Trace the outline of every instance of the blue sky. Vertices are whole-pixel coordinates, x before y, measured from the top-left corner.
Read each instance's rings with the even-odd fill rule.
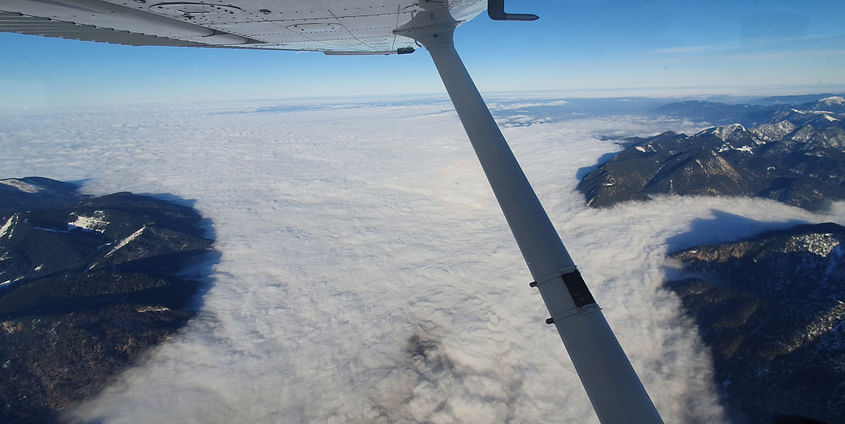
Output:
[[[509,11],[537,13],[542,18],[535,22],[492,22],[484,14],[459,29],[456,35],[457,47],[481,91],[555,91],[567,95],[591,95],[766,94],[845,91],[845,3],[840,0],[816,1],[710,1],[706,2],[594,0],[560,1],[523,0],[507,2]],[[219,100],[443,93],[443,89],[426,51],[404,56],[329,57],[316,53],[118,46],[2,33],[0,47],[5,62],[0,67],[0,108],[13,108],[41,106],[98,105],[149,102],[186,102]]]

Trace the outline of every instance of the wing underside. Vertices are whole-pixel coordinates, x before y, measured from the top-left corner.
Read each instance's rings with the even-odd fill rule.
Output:
[[[336,54],[386,54],[413,50],[417,46],[413,40],[393,33],[424,9],[420,4],[444,3],[457,21],[467,21],[485,9],[487,0],[242,0],[191,2],[160,2],[152,0],[5,0],[0,5],[0,32],[7,32],[141,46],[179,46],[318,51]]]

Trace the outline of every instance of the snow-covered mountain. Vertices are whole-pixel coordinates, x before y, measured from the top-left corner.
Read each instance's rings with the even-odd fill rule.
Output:
[[[737,122],[747,127],[753,127],[767,123],[772,123],[789,120],[800,126],[804,125],[820,118],[828,120],[835,119],[841,119],[845,111],[845,95],[825,94],[812,96],[788,96],[759,99],[753,103],[745,104],[730,104],[706,101],[691,100],[666,104],[651,110],[656,114],[690,119],[696,121],[708,122],[714,125],[725,125]]]
[[[670,254],[671,258],[681,263],[689,278],[667,282],[667,287],[679,295],[686,311],[697,323],[702,339],[710,348],[713,356],[716,382],[733,423],[772,423],[777,416],[808,417],[830,423],[841,422],[841,415],[845,408],[845,393],[842,389],[845,373],[841,360],[845,352],[845,334],[842,330],[845,310],[845,228],[835,224],[799,225],[801,226],[762,234],[754,238],[721,244],[693,247]],[[817,422],[796,420],[786,422]]]
[[[211,243],[197,225],[202,219],[194,210],[147,197],[120,193],[95,198],[79,195],[73,185],[43,178],[0,179],[0,359],[0,380],[15,382],[0,389],[0,421],[11,423],[47,422],[56,410],[99,390],[108,379],[154,345],[165,339],[196,314],[193,305],[202,283],[172,276],[187,264],[211,252]]]
[[[845,228],[835,224],[804,225],[760,235],[754,238],[689,248],[669,255],[681,264],[683,278],[665,284],[681,298],[684,309],[698,325],[701,338],[710,348],[714,362],[715,380],[731,423],[793,423],[840,422],[845,405],[841,359],[845,352],[845,333],[841,332],[845,313],[845,255],[842,245]],[[720,123],[692,135],[667,132],[653,137],[625,139],[626,148],[585,175],[578,187],[591,207],[605,207],[629,200],[646,201],[657,195],[692,195],[765,197],[811,210],[824,209],[832,201],[845,199],[845,97],[828,96],[801,104],[739,105],[699,102],[676,103],[659,109],[663,113]]]
[[[845,198],[845,119],[837,97],[830,97],[800,109],[788,107],[769,115],[770,121],[748,128],[739,122],[709,128],[691,136],[669,132],[645,139],[629,139],[627,148],[585,176],[578,186],[590,206],[604,207],[628,200],[646,200],[655,195],[711,195],[765,197],[809,209],[823,208],[831,201]],[[821,110],[819,104],[837,106],[832,110]]]

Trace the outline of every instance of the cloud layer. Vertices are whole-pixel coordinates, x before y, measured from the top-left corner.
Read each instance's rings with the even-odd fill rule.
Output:
[[[554,327],[542,324],[547,315],[539,295],[527,286],[530,277],[456,117],[447,103],[429,102],[418,104],[257,109],[268,105],[220,105],[184,108],[0,116],[3,177],[35,175],[84,182],[86,192],[170,193],[196,201],[196,207],[213,221],[221,257],[201,314],[182,334],[157,348],[145,363],[124,373],[103,393],[67,411],[68,418],[116,423],[155,422],[217,423],[248,422],[412,423],[597,422]],[[667,239],[688,243],[740,237],[790,220],[843,222],[845,207],[822,216],[764,200],[697,198],[666,198],[602,210],[587,209],[576,190],[575,172],[620,147],[598,137],[655,134],[669,129],[690,132],[700,129],[692,123],[630,116],[557,120],[506,107],[499,111],[505,134],[666,422],[711,423],[723,420],[711,382],[711,363],[690,322],[681,317],[678,298],[659,288],[666,270]],[[676,238],[702,221],[709,230],[699,237]],[[761,221],[757,226],[732,224],[729,213]]]

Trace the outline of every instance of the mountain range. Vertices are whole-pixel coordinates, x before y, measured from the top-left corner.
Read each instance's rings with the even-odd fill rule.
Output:
[[[845,406],[845,369],[842,361],[845,356],[845,245],[845,227],[828,224],[800,225],[789,229],[767,232],[749,239],[684,249],[670,254],[669,258],[682,266],[686,278],[666,282],[666,286],[680,297],[685,311],[697,324],[701,338],[710,348],[714,363],[715,381],[732,422],[743,423],[800,422],[840,423]]]
[[[703,195],[765,197],[811,210],[825,209],[831,201],[845,199],[845,114],[845,97],[833,96],[799,106],[784,105],[768,106],[746,105],[729,105],[696,101],[671,104],[658,108],[658,112],[699,119],[704,118],[726,122],[728,116],[737,116],[733,123],[706,129],[694,135],[666,132],[649,138],[630,138],[623,141],[625,149],[592,169],[580,181],[578,188],[585,196],[588,205],[595,207],[608,207],[623,201],[646,200],[657,195]]]
[[[100,390],[117,372],[140,359],[145,352],[177,331],[196,315],[206,283],[176,275],[188,265],[207,263],[213,259],[212,240],[207,238],[202,217],[193,209],[145,196],[123,193],[97,197],[81,195],[75,185],[45,178],[0,179],[0,359],[0,379],[7,383],[0,390],[0,421],[7,423],[37,423],[54,421],[59,410]]]
[[[726,240],[722,243],[688,248],[668,254],[668,261],[678,266],[664,286],[679,296],[685,313],[696,323],[701,339],[712,353],[717,391],[732,423],[841,423],[845,405],[845,373],[841,364],[845,353],[845,251],[842,246],[845,229],[837,224],[799,225],[741,240]],[[717,124],[692,135],[667,132],[651,137],[620,140],[625,149],[586,171],[578,186],[590,207],[609,207],[628,201],[647,201],[655,196],[688,195],[763,197],[811,210],[826,210],[832,201],[845,199],[845,100],[839,96],[766,98],[753,104],[729,104],[695,101],[668,104],[655,109],[654,113]]]

